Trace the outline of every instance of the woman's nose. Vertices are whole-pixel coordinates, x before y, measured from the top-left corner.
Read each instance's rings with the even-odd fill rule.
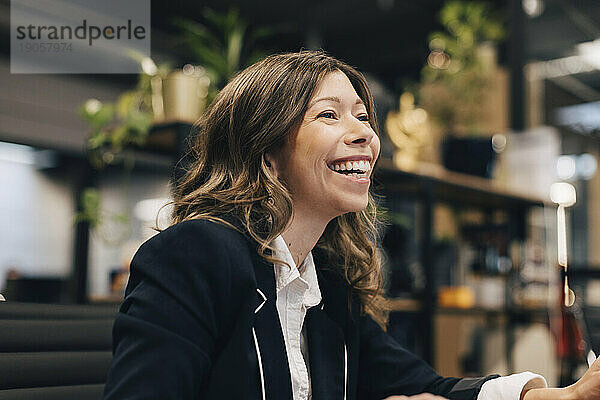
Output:
[[[369,145],[373,139],[375,135],[374,130],[368,125],[361,121],[356,121],[349,128],[345,138],[345,143],[349,145],[354,144],[365,146]]]

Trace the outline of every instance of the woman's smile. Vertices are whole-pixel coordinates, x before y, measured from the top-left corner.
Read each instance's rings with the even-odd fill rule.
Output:
[[[332,171],[349,179],[358,183],[369,183],[370,179],[369,178],[371,169],[370,157],[360,156],[358,157],[347,157],[343,159],[336,160],[328,164],[328,168]]]

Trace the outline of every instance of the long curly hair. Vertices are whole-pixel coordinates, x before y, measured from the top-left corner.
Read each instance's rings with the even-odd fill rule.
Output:
[[[292,196],[285,186],[270,171],[264,156],[282,148],[288,138],[297,131],[317,86],[326,75],[335,71],[341,71],[347,76],[366,107],[371,127],[378,133],[373,99],[364,77],[352,67],[320,51],[299,51],[301,52],[272,55],[238,73],[221,91],[206,112],[194,126],[188,156],[191,161],[184,176],[173,188],[173,224],[192,219],[206,219],[221,223],[242,231],[257,242],[259,254],[270,262],[276,261],[268,250],[273,240],[284,231],[292,216]],[[325,253],[329,265],[335,265],[339,274],[347,281],[351,288],[351,294],[359,298],[362,312],[367,312],[384,328],[387,320],[387,311],[382,289],[381,263],[376,250],[376,207],[371,194],[365,210],[344,214],[330,221],[316,246]],[[237,223],[233,224],[229,222],[233,217]]]

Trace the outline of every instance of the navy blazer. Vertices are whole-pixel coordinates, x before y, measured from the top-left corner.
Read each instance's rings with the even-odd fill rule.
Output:
[[[273,266],[256,253],[256,243],[229,227],[205,220],[193,220],[177,224],[156,235],[142,245],[132,260],[130,277],[124,301],[116,318],[113,331],[113,360],[108,374],[104,400],[163,399],[260,399],[293,400],[291,382],[284,340],[276,307],[276,286]],[[381,399],[394,394],[410,395],[428,392],[454,399],[476,399],[482,384],[492,377],[473,379],[443,378],[424,362],[401,347],[368,316],[360,314],[357,300],[349,308],[349,286],[338,274],[319,265],[319,257],[314,257],[323,301],[307,311],[306,323],[313,400]]]

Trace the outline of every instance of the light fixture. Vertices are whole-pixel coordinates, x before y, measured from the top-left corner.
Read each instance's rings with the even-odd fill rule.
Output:
[[[557,210],[557,257],[558,263],[564,270],[564,281],[563,285],[564,307],[571,307],[575,302],[575,295],[569,286],[567,273],[568,265],[565,208],[576,204],[576,191],[573,185],[565,182],[558,182],[551,185],[550,192],[550,197],[552,201],[558,205]]]
[[[525,13],[531,18],[535,18],[541,15],[545,9],[545,5],[543,0],[522,0],[522,7]]]
[[[94,98],[92,98],[87,100],[84,104],[85,111],[90,115],[94,115],[95,114],[102,108],[102,102]]]
[[[563,182],[556,182],[551,185],[550,192],[550,198],[553,203],[566,207],[570,207],[576,203],[576,191],[574,186],[569,183]]]
[[[597,169],[597,161],[594,155],[588,153],[584,153],[579,155],[574,154],[570,155],[562,155],[556,159],[555,167],[556,176],[560,179],[566,181],[573,181],[578,179],[589,180],[594,176]]]
[[[154,61],[149,57],[144,57],[141,61],[141,66],[143,71],[146,75],[153,76],[158,72],[158,69]]]
[[[564,155],[557,158],[556,164],[556,173],[558,177],[562,180],[568,180],[574,177],[576,173],[576,165],[575,156],[569,155]]]
[[[492,137],[491,141],[493,150],[497,153],[499,153],[503,152],[506,147],[507,143],[507,138],[505,135],[501,134],[494,134]]]
[[[576,166],[577,174],[581,179],[585,180],[589,180],[594,176],[597,169],[597,161],[595,156],[589,153],[585,153],[578,156],[576,162]]]

